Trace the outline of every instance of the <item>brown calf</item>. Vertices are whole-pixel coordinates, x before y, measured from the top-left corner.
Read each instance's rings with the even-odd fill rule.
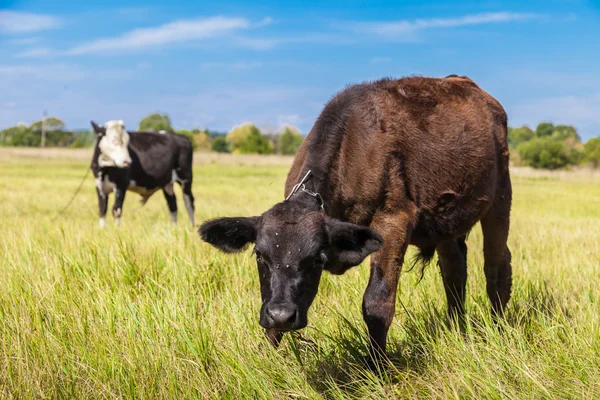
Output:
[[[371,354],[378,355],[385,351],[387,334],[394,315],[397,286],[406,250],[409,244],[417,246],[424,261],[428,261],[437,250],[450,314],[463,314],[467,273],[465,236],[477,222],[481,221],[484,237],[485,275],[493,312],[499,313],[509,300],[511,288],[511,256],[507,245],[511,200],[506,113],[497,101],[468,78],[453,75],[445,78],[410,77],[397,80],[387,79],[351,86],[340,92],[327,104],[300,148],[286,180],[285,195],[289,198],[257,217],[222,218],[204,223],[200,229],[202,239],[227,252],[241,251],[248,243],[255,243],[263,304],[260,321],[271,341],[277,345],[284,331],[306,327],[307,311],[316,294],[322,270],[339,275],[371,254],[371,275],[363,298],[363,314],[370,336]]]

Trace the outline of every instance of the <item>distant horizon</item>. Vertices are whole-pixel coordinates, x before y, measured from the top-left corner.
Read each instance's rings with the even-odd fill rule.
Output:
[[[294,0],[281,4],[270,0],[256,4],[241,0],[218,3],[172,1],[165,5],[156,0],[105,1],[100,5],[45,0],[11,1],[10,6],[0,9],[0,129],[41,119],[44,111],[63,120],[67,126],[86,126],[91,119],[98,121],[120,119],[134,127],[143,116],[156,111],[169,113],[174,129],[206,128],[225,132],[242,122],[253,121],[260,129],[273,131],[287,122],[307,134],[327,101],[349,84],[388,77],[466,75],[499,100],[508,112],[510,126],[534,126],[544,121],[575,126],[584,141],[600,134],[600,54],[596,50],[600,33],[600,5],[578,0],[481,2],[469,1],[458,4],[446,0],[393,2],[381,0],[366,7],[360,1],[337,1],[311,5]]]
[[[174,131],[200,129],[205,130],[219,134],[227,134],[233,127],[225,130],[213,129],[210,127],[195,127],[182,127],[174,128]],[[540,121],[532,125],[527,124],[516,126],[508,124],[508,128],[519,128],[525,126],[535,131],[538,124],[548,122],[552,123],[556,126],[561,125],[569,125],[574,127],[581,136],[579,129],[575,126],[571,124],[557,124],[550,121]],[[89,128],[71,128],[65,124],[67,128],[66,130],[71,132],[86,131],[92,131],[91,125]],[[277,129],[272,131],[268,131],[255,124],[260,131],[264,134],[277,134]],[[128,131],[138,131],[139,120],[135,128],[130,128],[126,121],[124,121]],[[585,142],[590,139],[598,136],[591,136],[586,138],[582,137],[582,142]],[[306,136],[310,130],[306,131],[299,130],[302,136]],[[23,122],[24,125],[29,126],[33,123],[39,121],[39,119],[28,124]],[[60,118],[60,117],[53,115],[49,115],[48,117]],[[254,124],[252,121],[246,121],[241,124],[249,123]],[[289,124],[283,124],[280,126],[291,125]],[[22,123],[18,123],[12,126],[16,126]]]

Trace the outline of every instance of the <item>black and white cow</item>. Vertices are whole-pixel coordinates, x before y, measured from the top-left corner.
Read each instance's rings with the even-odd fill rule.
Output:
[[[126,131],[123,121],[108,121],[103,128],[91,121],[92,126],[97,136],[96,144],[91,166],[95,176],[99,205],[100,227],[104,227],[108,203],[108,194],[115,192],[115,202],[113,208],[113,215],[116,225],[119,226],[126,191],[129,190],[142,195],[142,204],[145,204],[149,197],[158,190],[162,189],[168,205],[172,222],[177,222],[177,206],[173,183],[178,182],[182,187],[186,209],[193,226],[194,224],[194,198],[192,192],[192,165],[193,151],[191,142],[187,137],[173,133],[131,132]]]

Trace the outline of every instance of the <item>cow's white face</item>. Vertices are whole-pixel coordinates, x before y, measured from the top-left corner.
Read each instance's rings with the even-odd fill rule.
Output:
[[[130,166],[132,161],[128,151],[129,135],[125,129],[124,122],[120,120],[114,121],[108,121],[105,125],[106,132],[102,137],[99,143],[100,154],[98,162],[100,167],[111,167],[126,168]]]

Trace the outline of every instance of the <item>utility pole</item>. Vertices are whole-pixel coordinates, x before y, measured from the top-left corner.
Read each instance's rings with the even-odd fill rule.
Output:
[[[48,111],[44,110],[44,115],[42,121],[42,127],[41,146],[43,148],[45,148],[46,140],[46,126],[45,128],[47,112]]]

